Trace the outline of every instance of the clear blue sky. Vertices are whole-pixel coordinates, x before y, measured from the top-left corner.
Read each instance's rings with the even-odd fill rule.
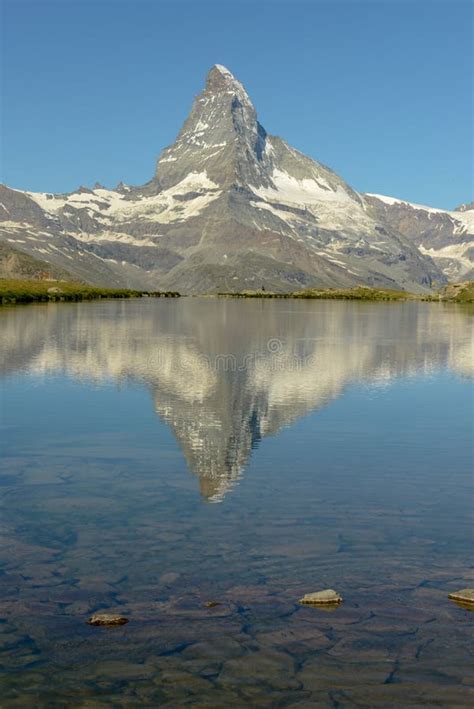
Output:
[[[329,165],[358,190],[382,193],[448,209],[473,198],[472,149],[472,3],[468,0],[354,0],[325,2],[292,0],[195,2],[147,0],[3,0],[2,59],[3,71],[2,180],[13,187],[41,191],[67,191],[99,181],[110,187],[121,181],[139,185],[152,177],[155,160],[161,149],[173,141],[212,64],[223,63],[244,83],[268,132],[277,134],[305,153]]]

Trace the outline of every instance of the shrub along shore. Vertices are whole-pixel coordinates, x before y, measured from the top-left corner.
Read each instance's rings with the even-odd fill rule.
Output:
[[[0,279],[0,305],[42,302],[71,302],[107,298],[171,297],[180,297],[178,292],[143,291],[117,288],[104,288],[69,282],[55,281]]]

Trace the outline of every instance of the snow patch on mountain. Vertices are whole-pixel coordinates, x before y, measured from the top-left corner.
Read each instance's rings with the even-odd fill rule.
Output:
[[[462,225],[463,229],[455,233],[463,233],[474,234],[474,210],[467,210],[460,212],[456,211],[450,212],[450,216]]]
[[[445,259],[456,262],[456,267],[455,271],[457,280],[461,278],[466,274],[471,272],[473,268],[473,262],[469,255],[469,252],[472,248],[472,243],[458,243],[439,248],[426,248],[423,244],[418,247],[421,253],[436,259]],[[454,269],[450,269],[454,272]]]
[[[398,204],[408,206],[414,209],[418,209],[429,212],[438,213],[444,213],[445,210],[434,208],[427,206],[414,203],[404,200],[383,195],[372,193],[366,193],[367,196],[375,198],[387,204],[392,206]]]
[[[56,215],[70,208],[87,210],[88,214],[103,222],[112,220],[121,222],[137,219],[167,223],[174,221],[183,221],[197,215],[221,194],[218,185],[208,178],[206,171],[190,173],[176,185],[155,195],[149,196],[137,196],[134,200],[127,194],[103,188],[98,188],[89,192],[74,193],[59,197],[45,193],[27,193],[47,214]],[[183,201],[175,198],[191,194],[193,198]]]
[[[307,178],[303,179],[298,179],[292,176],[288,172],[274,167],[271,178],[275,188],[264,188],[266,187],[253,188],[253,191],[259,196],[270,199],[298,205],[313,204],[330,201],[333,202],[351,202],[353,201],[349,194],[338,184],[336,191],[330,186],[324,178],[312,179]]]

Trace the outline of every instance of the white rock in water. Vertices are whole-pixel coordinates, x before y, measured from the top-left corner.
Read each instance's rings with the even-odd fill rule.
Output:
[[[341,603],[343,599],[338,593],[331,589],[327,589],[322,591],[310,593],[305,595],[299,602],[303,604],[332,604]]]
[[[474,605],[474,588],[469,588],[450,593],[448,597],[452,600],[464,603],[472,604]]]
[[[101,613],[92,615],[88,622],[91,625],[101,626],[104,625],[122,625],[128,623],[128,619],[126,617],[116,614]]]

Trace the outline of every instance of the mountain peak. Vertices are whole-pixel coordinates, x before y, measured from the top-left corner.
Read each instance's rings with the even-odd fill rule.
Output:
[[[238,83],[234,75],[224,66],[220,64],[214,64],[208,72],[206,84],[217,82],[223,83],[223,85],[229,85],[229,83]]]
[[[256,111],[244,87],[225,66],[216,63],[209,71],[204,90],[196,97],[191,110],[175,142],[163,151],[157,164],[154,186],[160,189],[167,189],[184,179],[199,166],[198,172],[205,168],[208,178],[220,186],[236,183],[245,184],[270,185],[270,181],[261,162],[265,146],[266,133],[258,123]]]
[[[206,81],[206,92],[214,94],[234,94],[243,103],[251,105],[250,99],[242,83],[224,66],[219,64],[215,64],[208,73]]]
[[[228,78],[232,79],[236,79],[235,78],[231,72],[224,66],[220,64],[216,64],[212,67],[211,72],[213,70],[212,69],[216,69],[218,71],[223,75]]]

